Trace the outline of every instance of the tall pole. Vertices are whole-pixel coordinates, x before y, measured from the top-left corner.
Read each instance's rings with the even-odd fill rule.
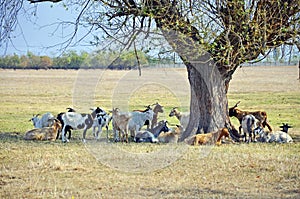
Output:
[[[298,66],[299,74],[298,79],[300,82],[300,61],[299,59]]]

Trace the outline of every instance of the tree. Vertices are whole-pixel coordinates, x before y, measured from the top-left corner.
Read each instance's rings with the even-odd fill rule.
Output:
[[[147,39],[154,34],[160,36],[166,40],[172,50],[178,54],[186,66],[191,87],[191,95],[190,121],[188,127],[184,133],[182,139],[196,132],[209,132],[225,126],[231,126],[228,114],[228,101],[226,96],[232,75],[241,64],[265,56],[273,49],[289,42],[293,43],[299,34],[299,20],[300,0],[294,0],[190,0],[185,1],[173,0],[104,0],[92,1],[84,1],[83,10],[77,18],[75,32],[78,26],[84,22],[92,27],[103,31],[107,36],[103,40],[110,38],[122,45],[126,50],[136,42]],[[78,2],[70,1],[74,4]],[[79,6],[83,3],[79,2]]]

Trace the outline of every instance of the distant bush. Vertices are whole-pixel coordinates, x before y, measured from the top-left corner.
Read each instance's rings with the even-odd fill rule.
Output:
[[[128,70],[137,68],[137,59],[134,52],[132,51],[120,54],[112,51],[109,52],[105,51],[97,51],[90,53],[84,52],[78,53],[74,51],[70,51],[65,53],[58,57],[40,56],[35,55],[31,52],[29,52],[25,55],[18,56],[17,54],[0,57],[0,68],[7,69],[66,69],[73,69],[77,70],[81,68],[86,69],[107,69]],[[141,65],[148,65],[148,59],[146,55],[141,51],[137,52],[139,59]]]

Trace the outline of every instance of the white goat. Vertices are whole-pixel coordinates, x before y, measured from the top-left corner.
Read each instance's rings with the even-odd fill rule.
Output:
[[[108,128],[109,124],[112,119],[112,117],[108,114],[105,112],[101,112],[103,113],[98,113],[94,119],[93,122],[93,135],[95,136],[97,140],[101,137],[102,132],[102,128],[105,127],[106,127],[107,133],[107,140],[108,138]],[[96,128],[98,128],[98,129],[95,133]]]
[[[26,132],[24,138],[26,140],[40,140],[45,141],[43,140],[55,141],[57,136],[58,131],[62,128],[62,126],[58,119],[52,119],[52,123],[53,123],[52,127],[50,127],[36,128]]]
[[[40,119],[38,116],[40,115],[38,114],[34,116],[33,114],[33,118],[32,118],[28,121],[32,121],[35,128],[39,128],[48,127],[52,126],[53,122],[54,117],[55,118],[51,113],[47,112],[48,113],[43,114]]]
[[[292,143],[293,141],[292,137],[287,133],[282,131],[269,132],[265,132],[262,127],[259,127],[255,129],[255,132],[259,134],[259,137],[258,141],[262,142],[266,142],[273,143],[271,142],[284,143]]]
[[[112,121],[114,136],[115,141],[118,141],[117,134],[118,131],[119,133],[119,137],[121,140],[121,133],[122,135],[122,141],[124,141],[124,137],[126,137],[126,142],[128,142],[128,130],[129,120],[131,119],[132,115],[129,113],[121,113],[119,108],[113,108],[112,113],[112,117],[113,123]]]
[[[150,124],[152,120],[154,112],[153,111],[151,108],[149,108],[142,112],[138,111],[134,111],[130,113],[132,117],[131,118],[129,121],[128,128],[131,134],[131,137],[135,137],[135,135],[144,125],[146,121],[149,121]]]
[[[253,115],[249,114],[250,115],[246,115],[242,118],[242,122],[241,124],[244,134],[244,136],[245,142],[256,142],[256,135],[254,129],[256,129],[256,119]],[[249,135],[249,139],[247,141],[247,134]]]
[[[69,126],[73,128],[71,129],[83,129],[83,142],[85,142],[86,132],[87,130],[91,128],[93,124],[93,120],[96,116],[97,113],[105,112],[100,108],[98,106],[95,110],[94,108],[91,114],[83,114],[75,112],[67,112],[62,115],[62,119],[64,124],[62,131],[62,141],[64,142],[68,142],[68,139],[65,138],[65,132],[66,126]]]
[[[175,117],[179,120],[180,124],[183,128],[183,129],[187,129],[186,128],[189,122],[189,117],[190,117],[189,113],[183,113],[178,110],[178,107],[174,107],[174,109],[173,107],[169,114],[169,117],[177,116]]]

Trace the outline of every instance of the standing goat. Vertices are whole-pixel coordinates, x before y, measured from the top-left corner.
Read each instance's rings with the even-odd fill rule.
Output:
[[[173,107],[169,114],[169,117],[177,116],[175,117],[179,120],[180,124],[183,128],[184,130],[187,126],[189,121],[189,113],[181,113],[178,109],[178,107],[174,107],[174,109]]]
[[[253,115],[249,114],[250,115],[245,115],[242,120],[242,123],[241,123],[244,135],[245,142],[256,142],[256,134],[254,130],[255,128],[256,130],[256,119]],[[249,138],[247,141],[247,133]]]
[[[141,129],[144,125],[146,121],[149,121],[149,125],[150,124],[153,118],[153,111],[149,106],[145,111],[141,112],[142,111],[135,111],[128,113],[132,116],[130,120],[129,121],[128,127],[132,137],[134,138],[136,133],[141,130]],[[149,129],[148,127],[147,129]]]
[[[86,135],[86,131],[91,128],[93,124],[93,120],[96,116],[97,113],[100,113],[104,111],[100,108],[98,107],[95,109],[91,109],[93,110],[91,114],[84,114],[73,112],[67,112],[62,115],[62,119],[64,123],[64,125],[62,131],[62,141],[64,142],[68,142],[68,139],[65,138],[65,134],[66,126],[70,126],[71,127],[75,130],[76,129],[83,129],[83,142],[85,142]]]
[[[109,124],[112,119],[112,117],[104,111],[105,112],[99,113],[98,113],[94,119],[93,124],[93,134],[96,138],[98,140],[101,136],[102,132],[102,128],[105,127],[106,127],[107,135],[107,140],[108,138],[108,130]],[[97,128],[97,130],[95,133],[95,129]]]
[[[164,111],[163,105],[162,107],[159,103],[156,103],[153,109],[153,118],[151,124],[151,129],[152,129],[157,125],[158,113],[163,113]]]
[[[52,119],[52,123],[53,123],[52,127],[46,127],[33,129],[25,133],[24,139],[27,140],[39,140],[46,141],[44,140],[55,141],[56,139],[58,131],[62,128],[62,127],[61,123],[56,119]]]
[[[263,127],[264,129],[266,125],[267,126],[270,132],[272,129],[268,121],[267,117],[267,113],[264,111],[244,111],[237,108],[237,107],[240,102],[239,100],[233,107],[229,108],[229,116],[232,117],[234,116],[235,117],[239,120],[240,124],[239,129],[239,133],[241,133],[241,126],[242,120],[245,115],[247,115],[251,114],[252,115],[259,121],[258,125]]]
[[[68,132],[68,139],[72,138],[71,137],[71,130],[74,129],[70,126],[69,125],[65,126],[65,137]],[[66,112],[62,112],[58,114],[56,118],[61,122],[62,126],[64,126],[64,123],[62,119],[62,115]],[[68,108],[70,107],[66,108],[67,112],[77,112],[72,108]],[[57,137],[56,139],[60,138],[59,137],[59,133],[61,132],[58,132]]]
[[[119,140],[122,137],[122,142],[124,142],[124,138],[124,136],[126,140],[125,141],[128,142],[128,132],[129,120],[131,119],[132,115],[129,113],[121,113],[119,108],[113,108],[112,113],[112,118],[113,122],[112,122],[114,134],[114,138],[116,142],[117,140],[117,132],[119,132]],[[121,133],[122,135],[121,137]]]
[[[47,112],[48,113],[43,114],[40,119],[38,116],[40,115],[38,114],[34,116],[33,114],[33,118],[32,118],[28,121],[32,121],[35,128],[37,128],[50,127],[53,123],[53,119],[55,118],[51,113]]]

